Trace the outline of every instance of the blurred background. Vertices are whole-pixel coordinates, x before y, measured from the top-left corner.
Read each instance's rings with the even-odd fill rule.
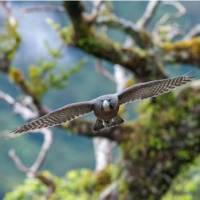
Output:
[[[17,27],[16,29],[20,37],[20,44],[13,56],[10,65],[15,69],[21,69],[25,77],[31,77],[30,70],[35,67],[46,67],[50,69],[52,74],[51,89],[37,88],[41,95],[41,100],[43,104],[50,109],[54,109],[69,103],[90,99],[103,94],[115,92],[116,88],[114,83],[100,73],[96,68],[96,58],[75,47],[64,45],[56,29],[58,23],[62,28],[71,24],[68,16],[65,11],[53,9],[62,6],[62,2],[5,2],[0,4],[0,34],[9,37],[14,32],[9,32],[9,23],[13,23],[7,21],[8,14],[14,18]],[[64,177],[68,171],[85,168],[95,170],[95,157],[92,140],[88,138],[72,134],[69,130],[62,130],[58,128],[53,128],[53,142],[43,166],[41,170],[46,170],[59,177]],[[34,161],[41,147],[44,137],[40,134],[27,134],[11,140],[0,140],[0,199],[3,199],[5,193],[11,191],[24,182],[26,175],[18,170],[13,162],[8,155],[9,149],[14,149],[27,166],[31,165]],[[116,15],[134,22],[139,19],[147,6],[148,2],[134,1],[136,2],[117,1],[119,2],[109,2],[109,6]],[[186,14],[176,20],[181,30],[186,33],[194,26],[199,23],[200,16],[199,9],[200,4],[198,1],[194,2],[185,1],[180,3],[186,8]],[[25,122],[21,117],[15,114],[10,106],[3,101],[0,101],[0,130],[2,134]],[[0,73],[0,89],[14,97],[19,101],[25,101],[20,89],[13,82],[11,73],[8,77],[5,73]],[[192,71],[192,74],[196,74],[196,78],[200,78],[198,69],[188,64],[180,64],[172,65],[168,64],[165,69],[170,76],[180,75]],[[165,12],[174,13],[176,9],[171,6],[166,4],[161,4],[149,27],[151,27]],[[192,187],[200,187],[200,168],[196,167],[194,171],[186,173]],[[114,29],[110,29],[107,34],[118,42],[122,42],[127,38],[125,34]],[[134,117],[135,104],[128,107],[128,111],[125,116],[127,120]],[[102,63],[108,72],[113,73],[114,71],[112,63],[103,60]],[[90,11],[92,6],[92,2],[84,2],[86,9]],[[1,48],[9,48],[10,42],[4,44]],[[70,72],[65,76],[59,78],[59,75],[66,72]],[[61,84],[56,78],[64,80]],[[119,156],[116,149],[116,160]],[[48,9],[41,9],[44,5]],[[6,38],[0,36],[1,41]],[[32,77],[32,83],[34,86],[34,81]],[[7,3],[6,7],[3,3]],[[32,70],[33,75],[35,70]],[[200,166],[198,162],[197,166]]]

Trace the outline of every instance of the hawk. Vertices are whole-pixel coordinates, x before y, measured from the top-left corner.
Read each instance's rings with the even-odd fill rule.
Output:
[[[69,104],[65,106],[51,112],[43,116],[37,118],[31,121],[12,131],[14,134],[21,133],[43,128],[47,127],[51,127],[62,124],[69,121],[73,120],[78,117],[87,113],[93,112],[96,117],[96,121],[93,127],[94,132],[100,131],[104,129],[122,124],[125,121],[118,115],[119,107],[124,104],[138,100],[154,97],[169,92],[177,87],[185,84],[193,80],[191,76],[180,76],[178,77],[158,80],[136,84],[118,93],[100,96],[98,98],[88,101],[76,103]]]

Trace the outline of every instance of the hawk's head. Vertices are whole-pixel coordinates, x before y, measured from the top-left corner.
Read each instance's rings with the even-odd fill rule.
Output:
[[[118,103],[117,99],[113,98],[108,98],[110,99],[106,99],[102,101],[103,110],[107,112],[110,111],[111,111],[117,108],[118,107]]]

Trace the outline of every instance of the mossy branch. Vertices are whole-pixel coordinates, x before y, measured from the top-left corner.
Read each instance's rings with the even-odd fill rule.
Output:
[[[172,94],[163,95],[156,99],[155,102],[144,103],[144,107],[140,113],[140,118],[137,119],[133,125],[135,129],[133,133],[126,135],[127,136],[121,144],[125,165],[124,168],[126,172],[123,181],[127,186],[129,197],[124,197],[124,199],[133,199],[137,200],[146,199],[152,199],[159,200],[168,189],[176,175],[179,174],[181,167],[190,162],[200,153],[200,120],[199,122],[200,112],[199,104],[200,102],[199,89],[189,88],[184,90],[176,97]]]
[[[200,37],[195,37],[197,38],[193,38],[181,41],[173,42],[175,43],[170,42],[166,43],[162,46],[163,50],[168,56],[168,58],[171,59],[167,61],[175,63],[180,63],[193,64],[198,66],[199,68],[200,66]]]
[[[67,41],[68,44],[73,45],[83,50],[88,53],[97,57],[105,59],[113,63],[121,65],[127,69],[133,72],[140,78],[144,80],[147,74],[154,74],[154,77],[164,77],[163,71],[156,63],[153,67],[157,70],[153,70],[149,68],[148,64],[151,59],[152,55],[147,51],[137,46],[133,46],[129,48],[125,48],[120,44],[112,40],[105,34],[98,34],[92,24],[87,21],[87,18],[84,17],[84,8],[81,2],[79,1],[74,2],[66,1],[64,5],[68,13],[72,23],[71,37],[70,41]],[[151,44],[149,37],[144,36],[144,34],[141,30],[141,35],[140,40],[143,39],[143,46],[148,46],[145,44]]]

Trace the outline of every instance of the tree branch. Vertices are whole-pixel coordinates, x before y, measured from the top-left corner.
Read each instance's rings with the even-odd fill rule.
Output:
[[[9,155],[11,159],[12,159],[16,166],[18,170],[26,174],[27,176],[28,177],[33,178],[33,177],[38,179],[39,180],[45,185],[47,186],[48,190],[46,194],[46,199],[49,199],[51,195],[55,192],[56,186],[54,182],[49,178],[41,173],[35,171],[34,173],[31,169],[31,168],[28,167],[23,164],[21,160],[17,155],[15,151],[15,149],[14,151],[13,149],[9,151]]]
[[[134,128],[133,126],[128,124],[124,124],[120,126],[102,130],[102,131],[94,133],[92,130],[93,126],[93,124],[94,123],[83,120],[74,120],[65,125],[64,127],[81,136],[83,136],[91,138],[95,137],[106,138],[112,141],[115,141],[119,143],[125,139],[127,135],[134,132]]]
[[[47,186],[48,190],[46,194],[46,196],[45,194],[47,200],[50,199],[51,195],[55,192],[56,188],[56,185],[52,179],[48,177],[41,173],[40,173],[36,175],[36,178],[40,180],[43,184]]]
[[[19,158],[17,156],[14,150],[11,150],[9,154],[18,167],[21,171],[35,175],[41,167],[46,157],[50,147],[52,143],[52,132],[48,129],[42,129],[39,131],[43,134],[44,140],[44,141],[41,148],[37,158],[31,167],[29,168],[23,165]],[[0,100],[2,100],[11,105],[15,113],[20,115],[25,121],[32,119],[37,116],[37,113],[35,113],[25,106],[17,102],[16,101],[14,98],[7,94],[1,91],[0,92]]]
[[[52,131],[49,130],[51,129],[45,129],[41,130],[41,132],[44,138],[44,141],[42,145],[39,153],[37,158],[32,166],[31,166],[30,170],[34,173],[38,172],[42,166],[45,160],[51,146],[52,142]]]
[[[191,162],[200,153],[200,125],[199,121],[200,113],[200,97],[199,93],[200,89],[198,82],[198,86],[191,85],[183,90],[175,97],[169,94],[167,95],[158,97],[155,102],[150,103],[148,107],[143,108],[144,110],[134,125],[135,129],[134,135],[130,134],[129,137],[124,140],[122,150],[123,150],[124,176],[124,182],[128,188],[129,194],[125,199],[133,199],[137,200],[146,199],[152,199],[159,200],[168,189],[174,179],[180,171],[181,167],[186,164]],[[188,102],[193,102],[192,104],[188,104]],[[147,112],[150,108],[151,112]]]
[[[200,52],[200,37],[196,37],[196,38],[189,39],[187,40],[179,41],[172,43],[173,42],[164,43],[162,47],[162,48],[164,52],[164,60],[169,63],[178,63],[193,64],[198,66],[199,68],[200,66],[200,56],[199,58]]]
[[[18,170],[28,175],[30,170],[28,167],[23,164],[21,160],[17,155],[14,149],[10,149],[9,152],[9,157],[12,159],[16,166]]]
[[[48,187],[48,191],[46,195],[48,199],[55,190],[55,186],[54,182],[40,173],[39,172],[39,171],[43,164],[50,148],[52,143],[52,132],[47,129],[43,129],[39,131],[43,134],[44,140],[44,141],[41,148],[37,158],[34,162],[31,167],[28,167],[23,164],[21,160],[17,155],[14,149],[9,150],[9,156],[13,161],[18,169],[19,170],[27,175],[27,177],[35,177],[37,178]],[[15,113],[21,115],[22,118],[26,120],[32,119],[35,115],[37,113],[35,113],[28,108],[17,102],[9,95],[1,91],[0,92],[0,99],[8,103],[8,104],[12,106]]]
[[[119,64],[128,69],[132,71],[136,74],[138,78],[145,80],[151,73],[155,77],[165,77],[162,70],[156,65],[154,67],[157,69],[151,70],[147,65],[149,56],[149,52],[144,49],[135,48],[133,47],[129,48],[125,48],[118,44],[114,42],[106,36],[101,34],[97,34],[92,26],[84,19],[83,15],[84,9],[82,4],[78,1],[74,2],[66,1],[64,5],[68,13],[73,25],[73,29],[71,37],[71,41],[68,43],[82,49],[86,52],[91,54],[97,57],[105,59],[117,64]],[[145,46],[148,46],[148,41],[147,37],[143,35],[144,41]]]
[[[149,37],[148,33],[143,30],[142,30],[136,25],[130,21],[126,19],[120,18],[114,15],[112,15],[108,17],[102,16],[101,16],[97,19],[95,23],[99,26],[106,25],[106,26],[122,30],[123,31],[132,37],[135,41],[135,42],[141,46],[141,45],[145,35],[147,39]],[[142,38],[143,36],[143,39]]]
[[[109,80],[113,82],[115,82],[115,80],[112,74],[102,66],[102,63],[100,59],[97,59],[96,61],[96,65],[95,65],[97,72],[98,72],[103,76],[107,78]]]
[[[24,13],[39,12],[65,12],[65,8],[64,10],[63,6],[47,5],[43,5],[41,6],[33,6],[25,8],[22,10]]]
[[[143,15],[137,23],[137,26],[141,28],[146,28],[148,26],[152,19],[155,15],[155,13],[160,3],[160,0],[152,0],[154,1],[149,1],[149,2]]]
[[[186,35],[184,38],[184,40],[188,40],[193,38],[194,37],[199,37],[200,35],[200,24],[198,24],[192,28]]]
[[[118,194],[118,190],[117,186],[118,186],[117,182],[114,182],[104,190],[100,195],[99,200],[115,200],[119,199]]]
[[[88,22],[93,23],[95,22],[98,16],[101,11],[101,10],[105,8],[105,4],[103,3],[106,3],[102,0],[97,0],[92,2],[93,4],[93,6],[91,14],[87,15],[86,17]]]
[[[182,2],[174,1],[164,1],[161,3],[165,4],[170,5],[176,9],[176,12],[172,14],[173,13],[167,13],[163,14],[163,15],[158,21],[155,26],[154,31],[159,28],[159,26],[165,25],[169,22],[173,20],[181,17],[186,13],[186,9],[185,8],[181,3]]]
[[[13,97],[6,93],[2,91],[0,91],[0,100],[4,101],[10,105],[16,114],[19,114],[23,119],[28,120],[35,118],[37,115],[37,113],[35,113],[25,106],[17,102]]]

